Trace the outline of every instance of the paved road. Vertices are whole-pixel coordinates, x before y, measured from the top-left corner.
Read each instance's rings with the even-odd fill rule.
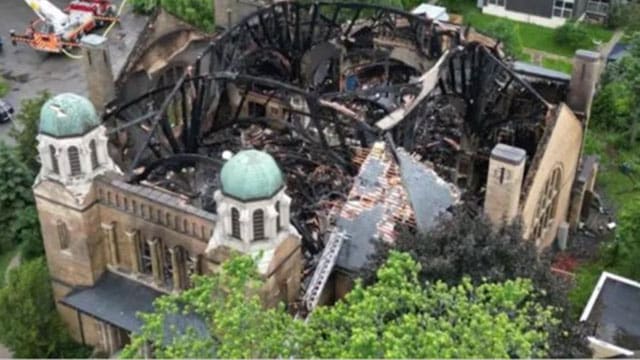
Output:
[[[17,33],[23,32],[28,24],[35,16],[29,7],[21,0],[0,0],[0,35],[4,41],[4,51],[0,55],[0,74],[9,80],[12,88],[11,92],[6,97],[14,106],[18,112],[20,99],[32,97],[45,89],[54,94],[64,92],[73,92],[86,95],[87,88],[85,80],[82,62],[78,60],[74,60],[62,55],[37,52],[25,45],[12,46],[9,40],[9,33],[11,29],[15,29]],[[117,25],[109,34],[112,63],[115,67],[122,64],[135,39],[133,34],[137,34],[144,25],[145,21],[144,17],[133,15],[127,5],[121,19],[121,25]],[[0,141],[8,140],[7,133],[10,126],[5,124],[0,126]],[[49,0],[61,8],[70,0]],[[120,4],[120,0],[114,0],[114,4]]]
[[[5,97],[18,109],[20,99],[35,96],[40,90],[47,89],[54,93],[65,91],[71,91],[86,92],[81,64],[66,57],[36,52],[26,46],[12,46],[9,40],[9,33],[11,29],[15,29],[17,33],[23,32],[28,24],[35,16],[29,7],[23,1],[13,1],[0,1],[0,34],[4,41],[4,50],[0,57],[0,74],[10,81],[12,91]],[[0,126],[0,140],[7,139],[7,132],[10,126],[6,124]],[[66,0],[52,0],[52,2],[61,7],[65,4]]]

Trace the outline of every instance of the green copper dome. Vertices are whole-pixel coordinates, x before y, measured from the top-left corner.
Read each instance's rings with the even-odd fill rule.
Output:
[[[99,120],[93,104],[87,99],[81,96],[71,93],[64,93],[56,96],[45,103],[41,110],[40,117],[40,125],[39,129],[40,133],[56,137],[61,137],[78,136],[83,135],[94,128],[99,125]]]
[[[272,196],[284,186],[283,176],[280,169],[272,156],[265,152],[254,150],[246,150],[238,152],[222,166],[221,175],[222,192],[226,195],[242,201],[248,201],[268,198]]]

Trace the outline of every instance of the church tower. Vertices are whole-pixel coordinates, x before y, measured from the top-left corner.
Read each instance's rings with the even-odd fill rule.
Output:
[[[267,282],[263,293],[267,296],[266,302],[272,304],[280,300],[293,301],[297,296],[302,268],[301,239],[296,229],[290,223],[290,211],[291,199],[285,192],[286,188],[283,175],[275,160],[266,152],[254,150],[245,150],[237,153],[224,164],[220,176],[221,187],[214,195],[217,205],[218,222],[207,249],[210,258],[223,260],[224,254],[231,252],[259,256],[258,270]]]
[[[107,153],[107,138],[105,128],[101,125],[94,107],[90,101],[76,94],[65,93],[56,96],[45,103],[41,110],[39,132],[37,136],[41,168],[33,188],[56,303],[65,321],[77,318],[74,311],[57,303],[76,286],[90,286],[94,284],[106,268],[102,240],[100,234],[99,209],[93,189],[93,180],[100,174],[110,171],[120,172]],[[74,335],[80,334],[76,320],[67,324]]]

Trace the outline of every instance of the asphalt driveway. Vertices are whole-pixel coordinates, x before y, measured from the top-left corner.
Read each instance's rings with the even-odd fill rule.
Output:
[[[13,29],[18,33],[24,32],[29,22],[37,17],[23,1],[17,0],[0,0],[0,34],[4,43],[4,49],[0,56],[0,74],[11,84],[11,90],[5,98],[19,111],[20,100],[33,97],[43,90],[47,90],[53,94],[64,92],[74,92],[80,94],[86,94],[87,90],[82,61],[72,59],[64,55],[52,54],[37,52],[22,43],[14,47],[10,41],[9,32]],[[134,34],[138,34],[146,22],[145,17],[132,14],[129,7],[125,6],[120,22],[109,34],[111,56],[114,67],[123,62],[135,42]],[[7,133],[11,125],[3,124],[0,128],[0,140],[10,143]],[[69,0],[49,0],[62,9]],[[116,5],[120,5],[120,0],[113,0]]]

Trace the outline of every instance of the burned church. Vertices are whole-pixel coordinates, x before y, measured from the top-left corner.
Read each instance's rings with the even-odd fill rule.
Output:
[[[247,16],[237,16],[236,2],[217,1],[216,14],[228,14],[226,28],[212,37],[171,23],[157,13],[121,71],[113,74],[108,47],[98,39],[85,47],[90,94],[58,94],[42,107],[38,150],[42,166],[34,190],[57,307],[76,340],[113,354],[123,347],[142,324],[135,313],[152,311],[154,298],[190,287],[190,275],[214,273],[234,253],[255,255],[265,283],[262,295],[267,305],[285,301],[292,313],[305,314],[344,295],[352,285],[354,275],[374,250],[373,241],[393,242],[400,224],[426,232],[452,207],[467,203],[480,207],[495,224],[521,218],[526,238],[544,249],[579,224],[584,200],[593,190],[596,164],[582,160],[584,135],[600,63],[597,54],[578,52],[572,77],[508,61],[498,43],[453,24],[432,21],[395,9],[361,3],[323,2],[301,3],[286,1],[260,7]],[[197,318],[175,319],[177,326],[204,328]]]

